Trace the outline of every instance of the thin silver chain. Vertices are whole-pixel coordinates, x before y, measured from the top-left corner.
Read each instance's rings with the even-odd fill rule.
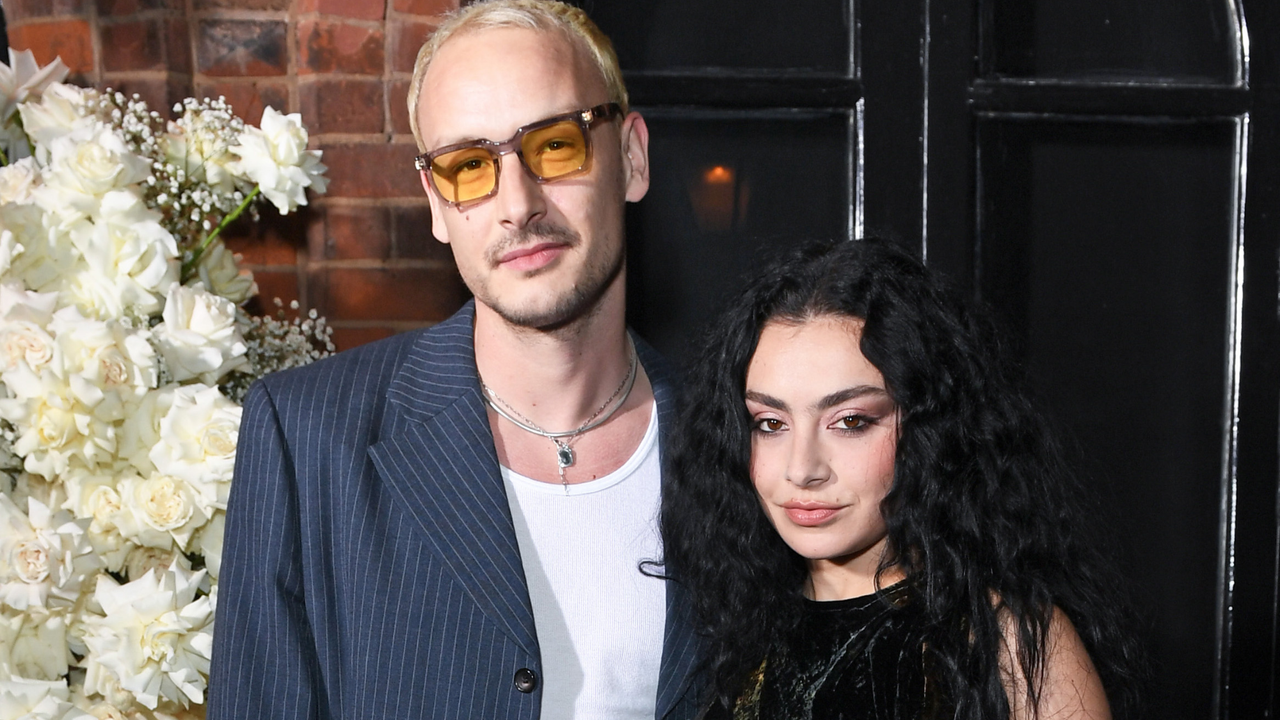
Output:
[[[576,460],[572,445],[580,435],[606,422],[626,401],[634,385],[638,368],[638,357],[634,346],[628,337],[630,361],[628,374],[607,400],[581,425],[573,430],[554,432],[544,430],[499,396],[480,379],[484,402],[499,415],[525,431],[551,440],[556,445],[558,474],[567,495],[569,491],[565,468],[573,465]]]

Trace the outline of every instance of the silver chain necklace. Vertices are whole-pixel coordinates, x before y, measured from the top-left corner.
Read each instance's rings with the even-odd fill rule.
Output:
[[[635,348],[629,339],[630,361],[628,374],[610,396],[585,422],[575,429],[555,432],[544,430],[500,397],[480,379],[484,402],[498,414],[524,431],[550,439],[556,445],[558,473],[567,495],[569,489],[565,470],[576,462],[576,456],[571,446],[579,436],[607,421],[627,400],[637,377],[638,359]]]

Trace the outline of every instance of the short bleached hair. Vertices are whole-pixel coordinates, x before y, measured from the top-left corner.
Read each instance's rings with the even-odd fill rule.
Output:
[[[519,28],[560,33],[587,53],[601,73],[611,102],[619,103],[625,115],[629,108],[628,97],[617,57],[610,40],[587,15],[583,10],[556,0],[483,0],[463,7],[445,16],[443,22],[418,51],[407,99],[411,129],[420,151],[426,151],[418,122],[418,107],[425,76],[434,55],[452,37],[485,29],[502,28]]]

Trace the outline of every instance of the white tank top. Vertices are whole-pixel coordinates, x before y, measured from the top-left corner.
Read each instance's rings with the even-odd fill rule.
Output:
[[[661,546],[657,525],[661,470],[656,403],[646,433],[636,451],[620,469],[596,480],[568,486],[537,481],[501,468],[528,586],[541,654],[542,717],[548,720],[653,720],[665,622],[665,584],[640,572],[639,562],[659,559]]]

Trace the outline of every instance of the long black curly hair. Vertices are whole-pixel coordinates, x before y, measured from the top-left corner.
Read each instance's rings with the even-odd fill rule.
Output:
[[[881,373],[900,414],[893,485],[881,504],[889,545],[880,572],[892,566],[904,573],[926,616],[932,704],[941,703],[954,718],[1008,718],[1010,710],[998,663],[1005,621],[1017,632],[1018,661],[1034,704],[1045,663],[1045,639],[1056,606],[1071,620],[1100,674],[1115,717],[1135,716],[1144,664],[1142,651],[1133,637],[1123,578],[1085,532],[1094,511],[1043,421],[1020,392],[991,321],[950,290],[915,259],[883,240],[812,243],[792,252],[756,278],[719,319],[691,370],[684,406],[672,439],[662,509],[665,573],[690,589],[708,647],[706,659],[712,702],[732,706],[748,676],[799,615],[807,563],[783,542],[764,513],[750,478],[750,419],[744,400],[746,371],[764,325],[771,320],[795,323],[823,315],[862,319],[860,351]]]

